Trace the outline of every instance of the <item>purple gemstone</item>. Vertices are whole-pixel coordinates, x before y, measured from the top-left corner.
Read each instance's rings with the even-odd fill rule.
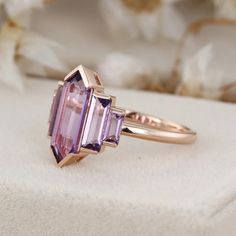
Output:
[[[92,150],[93,152],[100,152],[102,146],[104,141],[114,144],[118,144],[124,118],[124,114],[119,109],[111,108],[112,99],[103,95],[99,95],[92,89],[86,87],[79,71],[76,72],[65,81],[64,85],[59,87],[54,97],[50,115],[49,135],[51,136],[51,148],[58,163],[60,162],[70,154],[79,154],[80,150],[84,153],[82,148]],[[86,77],[85,80],[87,84]]]
[[[82,147],[90,149],[99,152],[101,148],[105,133],[107,121],[108,118],[111,105],[111,99],[102,98],[95,95],[93,95],[91,101],[89,111],[87,118],[86,126],[84,132],[82,142]]]
[[[53,99],[53,101],[50,112],[49,121],[49,126],[48,135],[51,136],[52,136],[53,129],[56,117],[58,107],[60,100],[60,99],[62,92],[62,86],[60,86],[55,92]]]
[[[118,144],[119,142],[121,131],[122,130],[122,126],[124,119],[124,115],[119,113],[115,111],[111,111],[108,118],[107,127],[105,134],[105,141],[115,144]]]
[[[72,153],[76,153],[79,147],[81,136],[81,132],[82,130],[91,91],[90,89],[86,89],[80,74],[78,72],[73,75],[71,79],[64,84],[62,88],[59,88],[54,100],[52,107],[52,111],[50,121],[49,133],[52,136],[51,141],[51,147],[56,159],[58,163],[65,158],[68,154]]]

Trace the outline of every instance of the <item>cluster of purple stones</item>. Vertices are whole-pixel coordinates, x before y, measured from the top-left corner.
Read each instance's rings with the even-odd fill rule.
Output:
[[[51,147],[57,161],[58,162],[62,161],[68,154],[76,154],[81,147],[97,152],[100,151],[104,141],[114,144],[118,144],[124,116],[118,112],[111,108],[112,99],[105,98],[95,94],[92,89],[85,87],[82,77],[78,71],[67,80],[64,85],[59,87],[54,97],[50,115],[49,126],[49,136],[51,136]]]

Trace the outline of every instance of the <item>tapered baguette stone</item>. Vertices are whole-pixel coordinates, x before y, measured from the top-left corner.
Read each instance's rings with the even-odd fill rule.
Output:
[[[124,114],[121,114],[115,111],[112,111],[111,109],[111,111],[109,114],[106,131],[105,134],[105,141],[116,145],[119,143],[121,131],[122,130],[122,126],[124,119]]]
[[[58,162],[62,161],[69,153],[75,154],[79,148],[82,130],[86,113],[88,106],[91,91],[90,89],[86,89],[80,74],[77,72],[64,84],[62,88],[59,88],[52,105],[49,131],[49,135],[52,135],[51,142],[51,147],[57,161]]]
[[[98,152],[101,150],[102,143],[105,138],[105,133],[111,105],[111,99],[104,98],[94,95],[93,94],[91,101],[87,119],[85,128],[82,141],[82,147]]]

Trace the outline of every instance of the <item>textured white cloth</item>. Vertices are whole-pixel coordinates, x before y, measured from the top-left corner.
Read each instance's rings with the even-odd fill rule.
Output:
[[[229,104],[142,92],[115,90],[107,91],[117,96],[119,105],[167,118],[180,122],[195,128],[199,134],[198,141],[193,145],[181,146],[157,143],[122,137],[120,145],[115,149],[109,148],[103,153],[97,156],[84,159],[81,163],[60,169],[56,165],[49,149],[49,141],[47,137],[47,122],[53,90],[56,82],[31,80],[26,84],[26,93],[22,94],[0,87],[0,234],[5,236],[12,235],[97,235],[115,235],[202,236],[236,235],[236,125],[235,121],[236,113],[236,106]]]

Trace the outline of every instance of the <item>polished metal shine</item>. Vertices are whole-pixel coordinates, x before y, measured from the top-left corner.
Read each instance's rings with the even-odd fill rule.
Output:
[[[132,137],[153,141],[178,144],[189,144],[195,141],[197,134],[193,131],[185,126],[174,123],[174,122],[162,119],[145,114],[130,110],[123,109],[116,106],[116,99],[114,96],[108,95],[104,92],[104,88],[101,79],[97,73],[81,65],[80,65],[67,75],[64,81],[68,87],[69,82],[75,73],[79,73],[83,82],[85,88],[91,92],[88,98],[86,108],[83,112],[84,119],[80,125],[78,149],[68,153],[61,159],[56,158],[60,167],[67,165],[80,160],[90,154],[94,155],[104,151],[106,146],[115,147],[119,144],[119,138],[120,134]],[[98,139],[99,148],[97,149],[89,143],[87,145],[83,145],[83,141],[86,136],[92,136],[90,132],[94,132],[93,126],[94,116],[91,120],[91,109],[94,109],[94,98],[99,99],[99,101],[110,101],[109,106],[105,109],[101,109],[99,114],[103,119],[103,123],[100,125],[104,125],[102,130],[98,127]],[[49,135],[53,141],[55,139],[55,132],[56,134],[55,124],[51,122],[49,130]],[[52,113],[54,110],[53,118],[53,122],[55,122],[55,117],[63,116],[63,112],[58,112],[58,107],[52,107]],[[64,87],[64,82],[58,82],[58,91]],[[117,119],[117,124],[114,124],[114,121],[104,119],[113,119]],[[63,123],[64,129],[68,124]],[[113,131],[114,135],[109,137]],[[101,112],[106,112],[106,116]],[[102,131],[105,135],[100,135]],[[111,130],[106,131],[107,127]],[[55,149],[53,154],[56,156]],[[120,128],[115,126],[119,124]],[[65,108],[60,107],[61,110]],[[112,126],[109,128],[108,125]],[[64,97],[63,99],[68,99]]]

